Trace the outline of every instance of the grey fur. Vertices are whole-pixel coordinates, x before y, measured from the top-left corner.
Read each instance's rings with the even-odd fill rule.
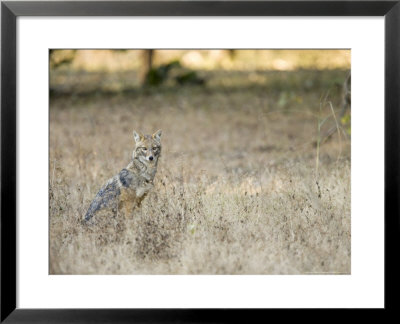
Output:
[[[122,169],[119,174],[119,179],[122,185],[122,186],[127,188],[131,185],[133,178],[132,174],[126,169]]]

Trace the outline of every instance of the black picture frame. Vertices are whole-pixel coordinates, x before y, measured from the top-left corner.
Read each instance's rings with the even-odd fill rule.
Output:
[[[399,108],[400,98],[400,0],[395,1],[146,1],[137,1],[43,2],[19,2],[5,1],[1,3],[1,314],[0,321],[7,323],[79,323],[98,322],[105,323],[158,322],[237,322],[243,319],[262,318],[268,310],[239,310],[217,309],[211,310],[175,309],[16,309],[17,292],[16,281],[16,193],[17,189],[16,178],[16,130],[16,39],[17,35],[16,20],[18,16],[384,16],[385,22],[385,204],[385,314],[396,309],[395,297],[399,287],[399,276],[397,268],[392,265],[399,256],[399,214],[400,201],[399,188],[399,163],[400,149],[399,140],[400,118]],[[299,315],[310,317],[308,312],[298,311]],[[378,316],[382,316],[382,310],[378,310]]]

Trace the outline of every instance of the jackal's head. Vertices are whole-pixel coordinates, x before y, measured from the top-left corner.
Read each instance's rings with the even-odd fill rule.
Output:
[[[157,165],[158,159],[161,153],[161,135],[163,131],[159,130],[152,135],[144,135],[138,132],[133,131],[134,140],[136,145],[132,157],[133,159],[137,159],[141,162],[146,165]]]

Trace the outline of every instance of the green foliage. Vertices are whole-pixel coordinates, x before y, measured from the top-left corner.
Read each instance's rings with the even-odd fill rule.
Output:
[[[341,119],[341,123],[345,130],[348,135],[351,135],[351,117],[350,113],[346,113]]]
[[[167,80],[169,71],[174,67],[180,67],[180,65],[179,61],[173,61],[169,63],[158,66],[160,67],[150,69],[150,70],[147,75],[146,78],[145,84],[149,86],[158,86],[165,82]]]
[[[73,61],[75,58],[76,54],[76,50],[54,50],[50,49],[49,51],[49,55],[50,67],[53,68],[57,68],[66,65],[70,65]]]
[[[161,65],[155,68],[150,69],[146,77],[145,82],[145,86],[159,86],[165,83],[171,79],[179,85],[203,85],[205,81],[201,78],[198,75],[195,71],[190,70],[183,68],[179,61],[176,60],[169,63]]]
[[[190,72],[183,73],[175,77],[175,81],[176,80],[178,84],[183,85],[187,84],[198,85],[203,85],[205,81],[204,80],[204,79],[198,77],[197,73],[194,71],[188,71]]]

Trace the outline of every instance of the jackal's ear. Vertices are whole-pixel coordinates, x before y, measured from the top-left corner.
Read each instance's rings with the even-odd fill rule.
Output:
[[[143,140],[143,135],[135,131],[133,131],[133,136],[136,143],[137,143]]]
[[[153,139],[158,140],[156,141],[160,141],[162,133],[162,130],[159,130],[152,135]]]

